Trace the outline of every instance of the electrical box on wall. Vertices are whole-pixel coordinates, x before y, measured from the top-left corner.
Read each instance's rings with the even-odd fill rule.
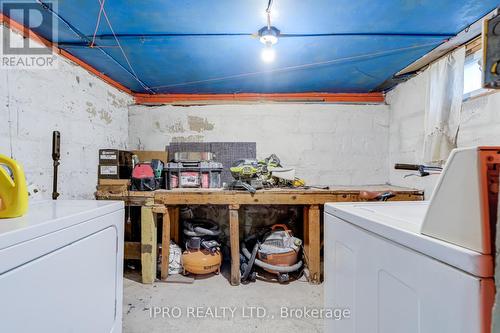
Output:
[[[500,16],[497,8],[495,15],[490,19],[484,21],[483,32],[483,88],[489,88],[500,89]]]

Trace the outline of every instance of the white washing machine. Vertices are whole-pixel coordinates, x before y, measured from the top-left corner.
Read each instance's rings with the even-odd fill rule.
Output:
[[[350,309],[350,317],[341,320],[325,319],[326,332],[353,333],[490,333],[491,311],[494,296],[493,259],[491,251],[490,217],[485,213],[484,190],[485,170],[479,158],[481,151],[480,147],[453,151],[430,201],[426,202],[348,203],[326,204],[325,209],[325,307],[330,308]],[[491,165],[499,162],[497,149]]]
[[[79,200],[71,201],[59,200],[34,202],[30,206],[28,214],[20,218],[8,219],[0,219],[0,332],[122,332],[123,258],[123,234],[124,212],[123,202]]]

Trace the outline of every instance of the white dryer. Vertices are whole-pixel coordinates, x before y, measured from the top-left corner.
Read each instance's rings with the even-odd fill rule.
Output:
[[[489,149],[492,159],[483,159],[485,150],[481,148],[455,150],[451,155],[430,201],[426,202],[348,203],[326,204],[325,209],[325,307],[349,309],[352,317],[336,321],[332,319],[325,319],[326,332],[351,333],[490,333],[491,314],[494,292],[491,221],[497,220],[488,215],[489,207],[498,192],[498,181],[499,149]]]
[[[34,202],[30,206],[28,214],[20,218],[8,219],[0,219],[0,332],[122,332],[123,255],[123,229],[124,215],[123,202],[79,200],[71,201],[59,200]]]

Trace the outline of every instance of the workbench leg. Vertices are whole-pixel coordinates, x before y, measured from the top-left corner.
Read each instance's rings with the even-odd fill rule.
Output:
[[[303,211],[308,215],[304,215],[305,222],[305,246],[308,262],[310,277],[309,282],[315,284],[319,284],[320,282],[321,269],[320,264],[320,217],[320,210],[318,205],[312,205]]]
[[[239,223],[239,205],[230,205],[229,208],[230,239],[231,255],[231,276],[230,280],[231,284],[235,286],[239,285],[240,281],[240,256]]]
[[[168,277],[169,261],[170,235],[170,214],[168,209],[165,209],[163,214],[162,225],[162,243],[161,274],[161,280],[165,281]]]
[[[176,244],[180,246],[180,232],[179,211],[179,207],[175,206],[171,207],[168,207],[170,217],[171,231],[171,238]]]
[[[156,277],[157,245],[157,230],[156,221],[152,206],[141,206],[141,254],[142,276],[142,283],[150,284],[154,282]]]
[[[303,209],[303,248],[306,266],[309,267],[309,206],[304,206]]]

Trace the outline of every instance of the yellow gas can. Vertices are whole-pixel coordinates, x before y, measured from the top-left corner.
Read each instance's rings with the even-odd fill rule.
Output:
[[[12,218],[21,216],[25,214],[28,208],[28,193],[25,176],[22,166],[20,164],[4,155],[0,155],[0,218]],[[7,171],[3,166],[6,166],[12,173],[12,177]]]

